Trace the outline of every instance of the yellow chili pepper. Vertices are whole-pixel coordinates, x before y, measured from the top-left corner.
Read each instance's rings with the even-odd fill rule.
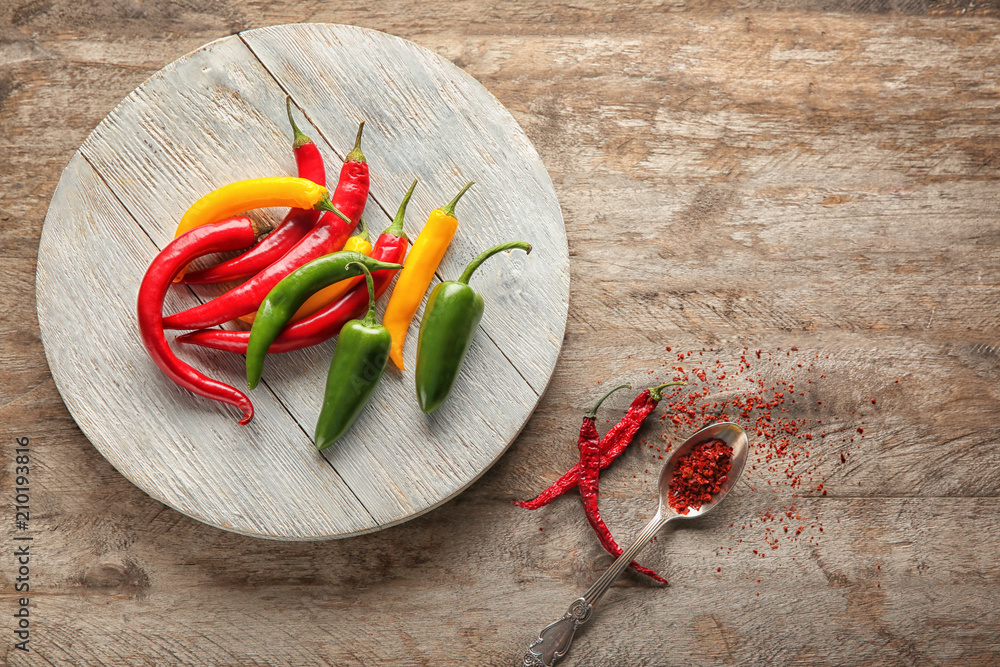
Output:
[[[268,177],[239,181],[223,186],[203,196],[192,205],[183,216],[176,230],[175,238],[195,227],[222,220],[253,209],[268,207],[289,207],[306,209],[333,210],[326,188],[306,179],[294,177]]]
[[[383,316],[383,324],[389,331],[392,337],[390,357],[400,370],[404,370],[403,349],[408,328],[453,237],[458,225],[454,212],[456,203],[472,185],[470,180],[448,205],[431,211],[427,222],[414,243],[400,273]]]
[[[203,196],[192,205],[183,216],[175,233],[175,238],[195,227],[219,221],[253,209],[267,207],[287,207],[331,211],[347,222],[352,222],[332,205],[327,189],[307,179],[292,177],[266,177],[239,181],[221,187]],[[186,268],[174,278],[175,284],[182,279]]]
[[[288,322],[293,322],[305,318],[338,299],[364,279],[363,275],[335,283],[313,294],[296,312]],[[357,252],[367,256],[371,255],[373,247],[363,218],[358,223],[358,233],[350,237],[344,245],[343,250]],[[257,312],[241,316],[240,320],[252,324]]]

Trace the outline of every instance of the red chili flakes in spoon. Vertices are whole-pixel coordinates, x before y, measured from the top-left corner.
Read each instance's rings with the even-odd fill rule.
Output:
[[[712,440],[698,445],[689,453],[679,459],[673,471],[668,494],[668,504],[680,514],[687,514],[690,509],[698,509],[705,503],[709,502],[714,494],[721,490],[721,486],[727,479],[732,466],[732,448],[720,440]]]

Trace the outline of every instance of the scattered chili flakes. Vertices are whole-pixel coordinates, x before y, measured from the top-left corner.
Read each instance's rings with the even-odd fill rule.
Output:
[[[680,352],[649,373],[659,382],[681,381],[687,384],[665,393],[659,420],[667,429],[658,437],[662,444],[649,452],[657,459],[663,458],[659,451],[669,452],[694,431],[716,422],[729,421],[740,423],[752,437],[745,478],[750,478],[750,489],[765,488],[773,495],[773,507],[744,522],[738,532],[732,535],[733,547],[719,547],[717,555],[740,545],[769,547],[766,551],[777,550],[782,543],[804,540],[817,545],[824,528],[819,516],[805,516],[802,498],[827,496],[823,464],[827,455],[845,465],[849,452],[842,447],[855,439],[850,435],[864,435],[862,429],[848,421],[857,412],[853,409],[844,421],[845,408],[833,419],[829,402],[816,395],[826,375],[819,366],[831,356],[799,352],[793,360],[790,353],[799,351],[797,347],[773,352],[745,347],[728,356],[712,347],[713,356]],[[783,522],[802,522],[791,530]],[[765,558],[765,552],[757,547],[752,553]],[[781,351],[785,352],[784,364],[778,360]],[[677,365],[682,358],[689,366]]]

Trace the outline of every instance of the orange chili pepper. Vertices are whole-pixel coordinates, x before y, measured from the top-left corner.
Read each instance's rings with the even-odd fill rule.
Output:
[[[454,214],[455,204],[474,183],[469,181],[449,204],[432,211],[427,222],[414,243],[394,288],[383,317],[383,325],[390,331],[392,338],[390,357],[400,370],[404,369],[403,348],[408,328],[457,229],[458,221]]]

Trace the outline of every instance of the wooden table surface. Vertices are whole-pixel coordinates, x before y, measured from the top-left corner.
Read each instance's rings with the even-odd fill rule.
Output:
[[[16,536],[31,535],[30,653],[14,648],[17,567],[12,555],[0,560],[0,653],[5,664],[164,665],[514,665],[534,633],[557,616],[610,562],[585,523],[575,492],[532,515],[508,503],[535,493],[575,461],[575,431],[604,380],[646,383],[651,374],[678,365],[677,351],[705,350],[733,370],[747,346],[753,368],[768,380],[790,373],[809,394],[782,417],[825,422],[813,484],[793,490],[763,464],[713,516],[660,537],[640,559],[672,580],[665,589],[631,574],[614,586],[562,665],[773,664],[1000,664],[1000,428],[992,421],[1000,412],[1000,14],[997,3],[894,0],[669,3],[415,2],[358,3],[10,0],[0,7],[0,410],[4,552],[14,552]],[[572,277],[568,331],[551,385],[519,439],[495,467],[460,497],[410,523],[343,541],[287,544],[242,537],[200,524],[152,500],[120,476],[83,437],[66,410],[48,372],[35,314],[34,269],[42,222],[60,173],[89,132],[127,93],[163,65],[213,39],[252,27],[299,21],[347,22],[400,35],[447,57],[483,83],[510,110],[534,142],[556,186],[568,230]],[[641,442],[602,477],[602,511],[623,543],[651,513],[655,449]],[[15,438],[30,438],[30,528],[14,528]],[[795,540],[759,520],[791,505],[805,531]],[[675,431],[652,420],[638,437],[652,444]],[[813,369],[764,362],[793,353]],[[623,397],[605,407],[610,417],[626,405]]]

